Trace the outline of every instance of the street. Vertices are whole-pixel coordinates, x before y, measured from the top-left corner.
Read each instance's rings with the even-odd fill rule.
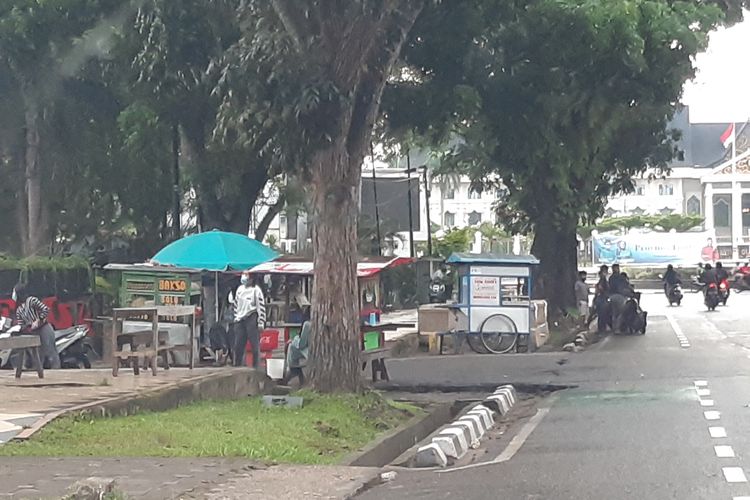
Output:
[[[516,383],[573,386],[541,400],[537,413],[522,426],[509,429],[523,443],[514,453],[489,445],[486,461],[455,471],[425,471],[399,468],[396,479],[361,494],[361,499],[431,498],[592,499],[750,499],[750,412],[750,332],[743,326],[750,307],[750,294],[732,295],[727,306],[714,313],[706,312],[701,295],[687,293],[682,307],[668,307],[662,293],[645,293],[641,303],[649,313],[649,327],[646,336],[610,336],[582,352],[492,356],[468,355],[392,362],[389,366],[394,383],[457,385]]]

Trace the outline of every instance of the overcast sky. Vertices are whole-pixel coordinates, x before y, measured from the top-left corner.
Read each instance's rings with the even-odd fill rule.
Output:
[[[686,85],[682,101],[690,106],[690,117],[692,122],[716,122],[745,121],[750,117],[750,64],[748,54],[750,47],[750,12],[745,11],[745,21],[728,29],[722,29],[711,35],[709,47],[706,53],[699,54],[696,60],[698,71],[695,80]]]

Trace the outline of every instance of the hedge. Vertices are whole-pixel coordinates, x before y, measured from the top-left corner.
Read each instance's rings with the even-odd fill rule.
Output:
[[[30,294],[42,297],[56,296],[62,300],[81,297],[90,293],[92,288],[92,275],[90,265],[85,259],[78,257],[55,257],[49,258],[35,257],[24,259],[17,259],[0,255],[0,297],[9,298],[16,283],[21,282],[28,284]]]

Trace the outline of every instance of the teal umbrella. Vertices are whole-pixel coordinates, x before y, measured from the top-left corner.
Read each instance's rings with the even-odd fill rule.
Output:
[[[155,264],[214,271],[238,271],[245,270],[274,259],[279,255],[275,251],[263,244],[242,234],[218,231],[210,231],[189,236],[176,241],[168,245],[158,252],[151,260]]]

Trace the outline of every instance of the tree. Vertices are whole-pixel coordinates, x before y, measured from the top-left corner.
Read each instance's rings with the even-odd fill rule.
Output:
[[[473,241],[476,230],[475,228],[468,227],[459,229],[450,229],[443,235],[435,239],[434,246],[434,253],[439,256],[445,259],[449,258],[451,254],[456,253],[465,252],[469,250]]]
[[[42,163],[45,144],[43,121],[48,106],[66,79],[76,74],[84,62],[95,54],[86,42],[86,33],[103,27],[111,32],[111,25],[117,25],[131,6],[114,0],[68,0],[61,2],[40,2],[32,0],[0,1],[0,67],[6,74],[5,83],[19,99],[18,112],[7,119],[16,120],[22,116],[23,141],[5,141],[6,147],[17,147],[16,151],[5,154],[12,158],[19,169],[15,177],[22,180],[16,192],[16,212],[22,249],[25,255],[48,252],[50,237],[50,211],[45,191],[45,179],[49,179],[49,166]],[[101,44],[106,36],[96,39]]]
[[[576,230],[580,220],[594,220],[600,215],[606,198],[616,192],[632,190],[632,177],[648,166],[664,168],[674,153],[674,134],[665,128],[675,110],[684,82],[693,75],[692,57],[706,46],[708,32],[719,24],[723,14],[717,6],[696,1],[675,3],[655,0],[613,2],[535,0],[530,2],[492,0],[484,2],[458,1],[427,10],[415,26],[403,58],[411,73],[386,96],[387,116],[394,130],[409,128],[443,143],[454,133],[461,141],[446,154],[443,162],[456,171],[469,174],[478,188],[505,187],[505,194],[498,205],[498,214],[510,232],[534,233],[532,251],[541,261],[540,276],[553,311],[572,306],[577,260]]]
[[[315,267],[312,314],[313,330],[310,355],[310,380],[313,387],[323,391],[359,389],[359,351],[360,350],[356,269],[357,257],[357,223],[360,171],[379,109],[381,94],[409,30],[423,5],[421,0],[313,0],[306,2],[291,0],[251,1],[241,8],[243,33],[222,74],[222,84],[233,84],[231,94],[226,92],[218,130],[259,145],[281,163],[301,168],[311,183],[314,263]],[[254,73],[255,79],[239,82],[234,76]]]

